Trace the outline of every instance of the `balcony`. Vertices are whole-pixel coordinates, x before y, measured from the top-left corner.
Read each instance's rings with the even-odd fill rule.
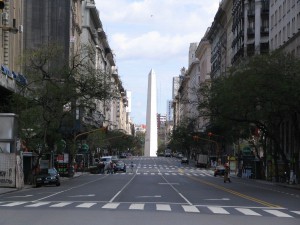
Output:
[[[269,32],[269,27],[261,27],[260,31],[262,36],[268,36]]]
[[[247,13],[248,17],[254,17],[255,15],[255,10],[253,9],[249,9]]]
[[[248,28],[247,30],[247,34],[248,38],[253,38],[255,34],[255,32],[254,28]]]

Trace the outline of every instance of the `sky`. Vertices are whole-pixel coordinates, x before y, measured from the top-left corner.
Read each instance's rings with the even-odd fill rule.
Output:
[[[167,114],[167,101],[172,99],[172,78],[179,76],[182,67],[188,68],[188,53],[190,43],[199,42],[204,35],[208,27],[210,27],[219,6],[220,0],[95,0],[96,6],[99,12],[100,18],[110,46],[114,55],[118,69],[118,73],[123,85],[124,89],[132,93],[131,104],[131,117],[134,124],[146,124],[148,74],[152,68],[156,74],[157,96],[157,113],[163,114]]]

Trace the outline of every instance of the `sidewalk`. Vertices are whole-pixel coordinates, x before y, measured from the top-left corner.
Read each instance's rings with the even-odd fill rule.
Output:
[[[0,195],[11,192],[17,191],[19,190],[32,188],[35,186],[33,185],[23,185],[25,186],[21,189],[15,188],[4,187],[0,187]],[[80,176],[86,174],[85,172],[76,172],[73,177],[61,177],[61,182],[63,182],[67,180],[75,178]]]
[[[272,185],[284,187],[294,189],[300,190],[300,184],[292,184],[277,182],[268,181],[266,180],[254,179],[243,177],[239,177],[235,174],[231,173],[231,177],[235,178],[236,179],[244,180],[248,180],[252,182],[267,184]]]

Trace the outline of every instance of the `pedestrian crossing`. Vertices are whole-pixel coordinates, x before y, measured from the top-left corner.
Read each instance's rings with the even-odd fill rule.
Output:
[[[181,204],[175,203],[171,204],[161,203],[131,203],[109,202],[65,202],[37,201],[39,202],[31,201],[17,201],[15,202],[0,202],[0,209],[3,208],[21,207],[30,208],[71,208],[91,209],[114,210],[147,211],[177,212],[194,213],[210,214],[219,215],[234,215],[257,216],[268,216],[282,218],[300,218],[300,211],[290,211],[286,209],[282,208],[267,208],[243,207],[221,206],[210,206]]]
[[[134,172],[128,172],[124,173],[120,172],[113,174],[114,175],[124,176],[129,175],[146,175],[153,176],[157,175],[162,176],[187,176],[204,177],[213,177],[213,175],[208,173],[199,173],[181,172],[141,172],[138,171]],[[90,176],[94,176],[96,174],[90,174]],[[102,174],[98,174],[96,175],[100,175]]]

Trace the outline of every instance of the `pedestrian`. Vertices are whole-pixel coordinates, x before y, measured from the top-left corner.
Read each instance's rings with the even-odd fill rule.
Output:
[[[113,174],[114,172],[114,164],[112,160],[110,163],[110,174]]]
[[[224,183],[226,183],[228,180],[230,184],[231,183],[230,176],[230,169],[228,165],[225,165],[224,179]]]
[[[133,170],[134,166],[132,161],[130,165],[131,171],[132,174],[133,172]]]

